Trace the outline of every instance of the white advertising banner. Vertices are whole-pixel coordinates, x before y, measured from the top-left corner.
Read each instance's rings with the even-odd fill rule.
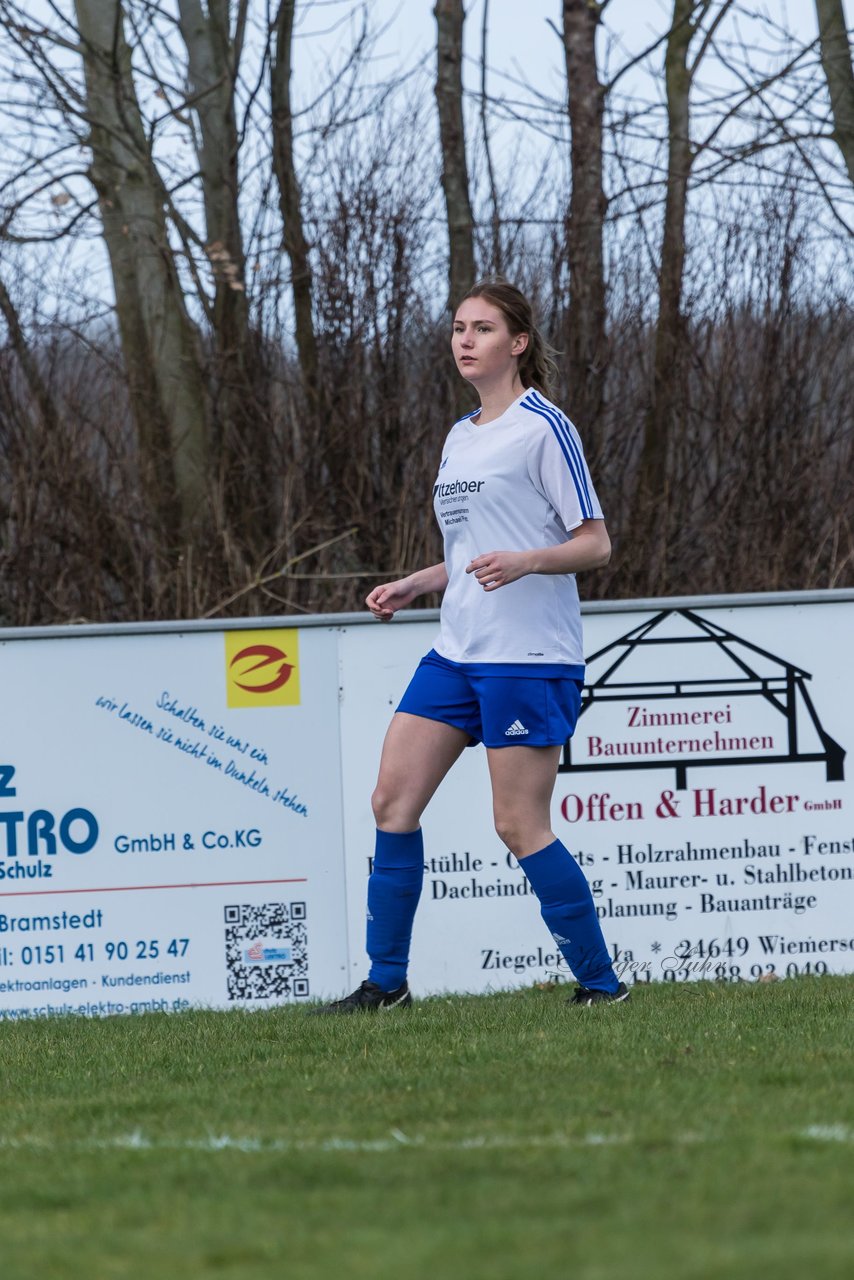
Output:
[[[337,634],[328,630],[280,628],[15,640],[1,644],[2,716],[0,743],[0,1016],[176,1010],[192,1005],[261,1007],[339,987],[346,977],[345,888],[341,854],[340,759],[338,745]]]
[[[566,747],[555,795],[555,829],[581,859],[591,883],[605,934],[627,972],[642,980],[711,977],[742,979],[854,970],[854,857],[852,788],[845,747],[854,718],[854,687],[848,654],[854,627],[854,602],[836,604],[714,608],[690,607],[591,616],[586,624],[587,683],[583,710],[573,739]]]
[[[586,692],[576,733],[564,751],[553,804],[553,830],[574,854],[587,876],[616,966],[626,980],[745,979],[854,970],[854,794],[844,755],[854,715],[854,679],[848,654],[854,629],[854,601],[832,603],[673,607],[585,612]],[[416,991],[481,991],[571,976],[543,924],[526,879],[493,832],[485,752],[468,751],[437,794],[424,817],[426,876],[413,939],[412,981]],[[364,927],[364,887],[371,848],[370,793],[385,724],[416,663],[435,637],[435,624],[392,624],[348,631],[342,643],[342,734],[353,981],[365,973],[357,944]]]
[[[257,1008],[344,992],[364,978],[365,891],[374,841],[370,801],[386,727],[411,674],[437,635],[436,615],[410,616],[385,625],[354,617],[166,627],[0,632],[0,1017],[126,1013],[203,1006]],[[585,610],[588,680],[575,737],[564,748],[554,799],[552,825],[588,876],[608,944],[626,981],[755,978],[854,970],[854,798],[846,754],[854,712],[854,685],[848,653],[854,622],[852,593],[828,593],[824,601],[658,602]],[[489,991],[571,976],[542,921],[525,877],[495,834],[485,751],[466,750],[424,815],[426,879],[414,931],[411,979],[415,993]]]

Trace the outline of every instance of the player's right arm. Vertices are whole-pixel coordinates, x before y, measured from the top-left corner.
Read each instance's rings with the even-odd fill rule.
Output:
[[[431,592],[443,592],[447,586],[448,578],[445,562],[440,563],[418,570],[404,578],[391,583],[375,587],[367,597],[365,603],[375,618],[388,623],[397,611],[408,606],[418,597]]]

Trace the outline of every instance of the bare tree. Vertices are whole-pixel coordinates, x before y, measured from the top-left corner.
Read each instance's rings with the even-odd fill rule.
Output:
[[[680,370],[685,367],[680,355],[684,334],[682,295],[686,251],[685,230],[690,175],[694,158],[690,125],[690,97],[693,80],[714,34],[733,0],[722,0],[712,16],[693,61],[689,63],[689,48],[702,23],[714,8],[713,0],[674,0],[673,15],[665,50],[665,78],[668,132],[668,150],[665,202],[658,277],[658,314],[655,332],[651,397],[645,420],[639,483],[639,500],[648,510],[649,521],[662,531],[655,551],[663,555],[664,526],[660,497],[666,495],[668,449],[684,388],[680,384]]]
[[[169,243],[163,187],[153,161],[136,94],[121,0],[75,0],[86,86],[85,116],[88,124],[92,182],[98,194],[103,231],[111,265],[131,402],[151,505],[170,529],[172,541],[189,539],[207,513],[207,484],[211,441],[209,400],[203,375],[199,333],[189,314]],[[177,501],[178,525],[172,517],[173,501]]]
[[[293,121],[290,87],[292,72],[292,47],[295,0],[282,0],[274,24],[275,44],[270,71],[274,168],[278,184],[284,246],[290,262],[295,316],[296,338],[304,384],[311,400],[316,401],[319,394],[318,354],[313,312],[313,285],[309,248],[304,225],[300,185],[296,169]]]
[[[849,178],[854,184],[854,71],[842,0],[815,0],[819,26],[821,58],[830,96],[834,125],[833,136],[841,151]]]
[[[244,255],[238,205],[239,187],[238,157],[239,141],[235,105],[235,90],[245,31],[247,0],[239,0],[234,35],[230,32],[229,17],[231,6],[227,0],[209,0],[206,14],[200,0],[178,0],[179,28],[186,49],[190,99],[201,125],[198,158],[207,234],[206,250],[214,269],[213,328],[221,354],[226,360],[245,360],[247,317]]]
[[[241,62],[246,36],[249,0],[209,0],[205,9],[199,0],[178,0],[178,26],[186,53],[186,76],[189,91],[182,110],[194,112],[199,122],[196,149],[206,232],[204,250],[213,275],[213,302],[203,295],[214,351],[208,380],[212,402],[218,484],[236,555],[251,559],[265,540],[273,516],[269,486],[258,486],[257,475],[270,472],[271,452],[264,403],[263,365],[259,362],[257,337],[252,332],[246,286],[246,265],[240,214],[240,132],[237,97]]]
[[[567,318],[567,352],[573,416],[587,431],[595,431],[602,411],[607,360],[605,279],[604,274],[604,224],[607,206],[603,183],[603,119],[605,88],[599,80],[597,69],[596,35],[608,0],[563,0],[563,34],[571,140],[571,164],[572,182],[566,230],[570,288]]]
[[[55,403],[48,386],[43,377],[36,358],[27,339],[15,304],[2,279],[0,279],[0,311],[7,325],[10,345],[18,360],[31,396],[39,411],[46,431],[52,434],[57,434],[58,415]]]
[[[463,110],[462,59],[464,12],[462,0],[436,0],[434,14],[437,24],[437,70],[435,90],[439,121],[442,156],[442,184],[446,203],[449,249],[449,283],[450,303],[454,306],[475,280],[473,223],[465,145]]]
[[[489,0],[483,0],[481,33],[480,71],[481,75],[480,96],[480,117],[482,141],[489,193],[490,210],[489,269],[494,274],[502,274],[504,253],[502,244],[501,207],[492,155],[488,111],[487,75],[488,69],[487,52],[490,15],[490,7]]]

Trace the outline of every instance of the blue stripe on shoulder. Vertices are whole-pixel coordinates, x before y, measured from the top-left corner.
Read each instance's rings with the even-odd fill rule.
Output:
[[[527,398],[521,402],[521,406],[536,415],[542,418],[549,424],[563,454],[569,471],[572,476],[580,503],[583,507],[583,493],[580,487],[573,460],[562,437],[555,424],[548,413]]]
[[[564,456],[575,487],[583,518],[594,518],[592,505],[584,473],[583,463],[579,466],[578,450],[568,433],[560,429],[563,425],[557,412],[546,402],[538,403],[535,391],[521,401],[521,407],[541,417],[548,422]]]
[[[551,417],[562,431],[568,447],[576,462],[578,477],[582,485],[591,516],[593,508],[587,477],[587,472],[579,442],[568,419],[555,407],[541,397],[534,390],[533,395],[535,400],[545,412],[551,412]]]

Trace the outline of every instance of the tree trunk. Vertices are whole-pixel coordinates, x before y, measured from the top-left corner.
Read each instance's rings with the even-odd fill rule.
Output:
[[[679,374],[681,341],[684,321],[681,309],[682,288],[685,258],[685,230],[688,184],[693,158],[690,137],[690,94],[692,73],[688,66],[688,49],[695,30],[692,17],[698,6],[695,0],[674,0],[674,13],[665,53],[665,79],[668,127],[668,157],[666,194],[658,287],[659,311],[656,325],[651,400],[645,416],[643,450],[641,462],[639,494],[652,524],[663,511],[658,501],[666,496],[668,451],[675,416],[679,407]]]
[[[199,0],[178,0],[180,30],[187,50],[190,91],[199,120],[201,136],[199,159],[209,253],[215,278],[214,328],[225,344],[231,335],[231,346],[242,345],[246,330],[245,264],[238,212],[238,141],[234,97],[240,53],[229,33],[229,0],[209,0],[207,16]]]
[[[463,115],[462,58],[464,13],[462,0],[436,0],[434,14],[437,24],[437,74],[435,92],[438,111],[442,157],[442,182],[447,212],[449,248],[449,280],[450,306],[455,307],[475,281],[475,268],[473,238],[473,217],[470,203]]]
[[[258,479],[272,476],[270,435],[263,407],[263,382],[250,329],[245,279],[245,259],[239,216],[239,142],[235,105],[235,92],[242,49],[248,0],[239,0],[233,37],[230,31],[230,0],[209,0],[206,14],[199,0],[178,0],[179,26],[187,52],[190,90],[200,127],[199,165],[206,224],[206,250],[214,276],[213,334],[215,358],[213,415],[218,437],[219,467],[227,521],[244,550],[267,540],[274,515],[271,502],[272,485],[268,491],[259,486]]]
[[[16,355],[30,393],[39,410],[46,433],[56,438],[59,434],[59,421],[54,400],[42,376],[22,329],[17,310],[2,280],[0,280],[0,311],[7,325],[10,343]]]
[[[821,59],[829,91],[833,121],[833,135],[842,153],[849,178],[854,184],[854,74],[842,0],[815,0],[819,26]]]
[[[500,208],[498,192],[492,157],[488,115],[487,74],[487,47],[490,17],[489,0],[483,0],[481,35],[480,69],[481,73],[480,111],[481,117],[482,142],[489,186],[491,217],[491,245],[489,271],[496,274],[503,274],[503,264],[504,256],[502,242]]]
[[[603,187],[602,131],[605,90],[597,76],[596,37],[603,6],[595,0],[563,0],[563,31],[571,138],[571,194],[567,227],[567,249],[569,258],[570,292],[567,331],[567,351],[570,381],[570,413],[589,436],[594,435],[602,413],[607,352],[603,234],[607,203]]]
[[[311,401],[316,403],[320,393],[318,356],[313,314],[313,285],[308,245],[303,224],[300,186],[296,175],[290,85],[292,66],[292,40],[295,0],[282,0],[275,22],[275,53],[271,63],[271,89],[273,157],[283,223],[284,246],[290,262],[294,303],[297,347],[304,385]]]
[[[152,509],[159,514],[171,541],[188,540],[204,520],[207,509],[207,477],[210,441],[207,402],[198,332],[189,317],[168,238],[163,202],[136,96],[120,0],[74,0],[83,54],[91,155],[90,178],[100,198],[101,215],[115,291],[117,316],[127,373],[131,408],[138,436],[143,479]]]

